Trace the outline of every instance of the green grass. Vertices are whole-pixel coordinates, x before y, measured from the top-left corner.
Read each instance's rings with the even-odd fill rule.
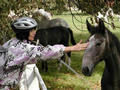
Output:
[[[41,69],[41,65],[40,62],[38,66],[40,71],[40,72],[46,85],[48,89],[49,90],[99,90],[101,89],[100,86],[101,79],[104,67],[104,65],[105,65],[103,61],[97,65],[91,77],[87,77],[82,74],[81,71],[81,65],[82,59],[84,52],[85,51],[81,51],[79,52],[72,52],[71,59],[72,59],[71,66],[72,68],[80,74],[80,77],[79,77],[69,70],[63,65],[61,69],[59,70],[57,70],[58,66],[58,64],[57,60],[54,60],[48,61],[48,65],[49,69],[48,72],[43,72]],[[75,27],[72,22],[72,16],[68,13],[69,14],[57,15],[59,16],[54,16],[54,18],[58,17],[62,18],[67,21],[73,31],[75,39],[78,43],[82,38],[83,42],[85,42],[89,36],[89,34],[86,28],[85,21],[88,16],[89,15],[80,14],[82,15],[76,15],[76,18],[80,20],[80,22],[74,21],[76,22],[76,26],[80,29],[79,30],[75,28]],[[117,35],[119,38],[120,36],[120,31],[118,27],[116,30],[112,30],[111,28],[111,31]],[[116,25],[120,26],[119,25],[117,19],[116,20]]]

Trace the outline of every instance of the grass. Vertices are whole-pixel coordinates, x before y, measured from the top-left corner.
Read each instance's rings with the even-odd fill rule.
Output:
[[[71,58],[71,60],[72,58],[71,67],[80,74],[80,77],[79,77],[75,74],[69,70],[63,65],[61,69],[59,70],[57,70],[58,66],[58,64],[57,60],[52,60],[48,61],[49,68],[48,72],[43,72],[41,69],[41,65],[39,62],[38,66],[41,74],[46,85],[48,89],[49,90],[99,90],[101,89],[100,86],[101,79],[103,71],[105,65],[103,61],[97,65],[91,77],[87,77],[82,74],[81,71],[81,65],[82,59],[84,52],[85,51],[80,51],[82,52],[72,52]],[[79,29],[79,30],[75,28],[75,27],[72,22],[72,17],[68,12],[67,14],[59,15],[54,16],[54,18],[58,17],[62,18],[67,21],[73,31],[76,42],[79,42],[80,39],[82,39],[84,43],[86,41],[89,35],[89,34],[86,28],[85,21],[88,16],[89,15],[80,14],[82,15],[76,15],[76,18],[80,20],[80,22],[75,21],[76,25]],[[120,32],[118,27],[116,30],[109,29],[119,37],[120,36]],[[115,19],[116,24],[114,24],[119,26],[117,19]]]

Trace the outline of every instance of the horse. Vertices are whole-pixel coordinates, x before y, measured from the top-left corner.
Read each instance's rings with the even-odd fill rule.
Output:
[[[71,30],[69,25],[68,24],[64,19],[60,18],[56,18],[52,19],[52,17],[51,13],[48,12],[43,9],[38,9],[36,10],[35,10],[33,14],[33,18],[36,19],[36,20],[38,24],[38,29],[37,34],[35,40],[39,39],[40,43],[44,46],[48,45],[49,43],[49,45],[62,44],[66,46],[70,45],[69,44],[69,33],[71,36],[72,42],[71,40],[72,45],[75,45],[76,43],[74,39],[72,30]],[[47,65],[47,61],[43,61],[42,64],[42,70],[43,70],[47,71],[48,69]],[[71,60],[70,58],[71,54],[69,53],[67,53],[68,59],[68,64],[70,65]],[[61,58],[62,60],[65,56]],[[61,64],[60,62],[60,66],[61,68]],[[60,69],[59,67],[58,69]]]
[[[43,29],[55,27],[60,26],[67,28],[70,28],[68,24],[64,19],[60,18],[56,18],[52,19],[52,17],[51,13],[48,12],[43,9],[37,9],[39,10],[35,10],[32,17],[35,19],[36,19],[36,20],[38,24],[38,29]]]
[[[105,27],[104,23],[100,18],[98,25],[99,26],[94,26],[89,23],[88,20],[86,20],[87,28],[89,32],[91,35],[91,37],[89,39],[89,44],[84,53],[84,55],[82,61],[82,73],[86,76],[91,76],[93,72],[93,70],[98,63],[104,60],[105,64],[105,66],[101,81],[101,89],[104,90],[120,90],[120,42],[116,36],[110,31]]]
[[[42,18],[41,21],[38,21],[38,29],[43,29],[55,27],[60,26],[67,28],[70,28],[68,24],[65,20],[61,18],[57,18],[49,20],[44,18]]]
[[[55,27],[47,28],[45,29],[41,29],[37,30],[35,38],[35,41],[39,40],[39,43],[43,45],[43,46],[52,45],[59,44],[63,44],[65,46],[69,46],[69,40],[71,37],[71,42],[73,46],[74,44],[75,46],[76,42],[74,39],[73,33],[71,29],[69,28],[68,28],[61,26],[57,26]],[[42,62],[42,70],[45,70],[47,73],[48,69],[47,61],[43,61],[45,62]],[[67,53],[68,59],[68,63],[70,66],[71,58],[70,60],[71,55],[71,52],[69,52]],[[63,60],[64,56],[60,58],[62,59],[60,60]]]

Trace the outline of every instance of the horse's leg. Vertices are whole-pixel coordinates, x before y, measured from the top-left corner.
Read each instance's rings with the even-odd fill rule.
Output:
[[[45,67],[45,72],[49,71],[48,70],[48,66],[47,61],[44,61]]]
[[[66,56],[69,57],[65,60],[67,60],[67,63],[70,67],[71,65],[71,57],[70,59],[71,55],[71,52],[67,52],[69,53],[66,53]],[[68,69],[69,71],[69,68]]]
[[[44,62],[43,60],[41,64],[43,65],[41,65],[42,67],[43,72],[44,70]]]
[[[59,71],[62,66],[62,64],[59,60],[61,60],[65,61],[65,54],[60,58],[58,60],[59,66],[58,65],[58,69]]]
[[[68,59],[68,64],[70,67],[71,63],[71,57],[70,59],[71,55],[71,52],[69,52],[67,53]]]
[[[48,68],[47,61],[42,61],[42,70],[46,72],[48,71]]]
[[[58,69],[59,71],[62,66],[62,62],[61,64],[59,60],[61,60],[61,58],[59,58],[58,60],[59,66],[58,64]]]
[[[60,59],[60,60],[64,60],[63,61],[68,63],[69,67],[71,64],[71,57],[70,59],[71,55],[71,52],[67,52],[69,53],[65,53]],[[59,71],[62,66],[62,63],[59,62],[59,66],[58,69]],[[68,59],[67,57],[68,55]],[[58,61],[59,61],[59,60],[58,59]]]

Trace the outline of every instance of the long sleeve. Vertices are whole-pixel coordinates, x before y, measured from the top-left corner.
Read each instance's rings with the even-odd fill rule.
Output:
[[[34,49],[33,57],[38,56],[36,55],[40,56],[40,59],[45,60],[52,59],[56,59],[62,56],[63,54],[63,52],[65,48],[63,45],[57,45],[51,46],[49,45],[45,47],[41,46],[36,46],[35,51]],[[36,53],[35,54],[35,52],[36,52]]]
[[[54,59],[58,58],[62,56],[65,48],[65,46],[61,45],[57,45],[51,46],[49,45],[45,47],[41,46],[43,45],[38,46],[32,45],[26,42],[22,42],[19,40],[15,38],[14,38],[10,40],[3,45],[3,47],[7,49],[7,51],[5,55],[5,58],[7,62],[5,62],[5,72],[3,71],[2,70],[0,74],[3,76],[0,78],[0,85],[4,86],[2,87],[0,87],[0,90],[2,89],[5,90],[5,85],[9,85],[11,87],[17,87],[17,86],[19,82],[23,71],[25,66],[26,65],[30,63],[37,63],[37,60],[43,60]],[[4,61],[4,58],[0,57],[1,61]],[[38,58],[40,59],[37,59]]]
[[[8,50],[7,56],[8,58],[6,59],[9,59],[7,64],[9,65],[7,66],[12,66],[21,64],[22,63],[26,64],[29,63],[36,63],[36,58],[39,58],[39,60],[43,60],[56,59],[62,56],[65,48],[65,46],[61,45],[57,45],[51,46],[49,45],[45,47],[41,45],[39,46],[32,45],[24,42],[20,42],[19,40],[13,39],[12,41],[8,41],[10,42],[9,45],[11,45],[7,47],[9,47]],[[15,41],[15,40],[16,40],[16,43]]]

